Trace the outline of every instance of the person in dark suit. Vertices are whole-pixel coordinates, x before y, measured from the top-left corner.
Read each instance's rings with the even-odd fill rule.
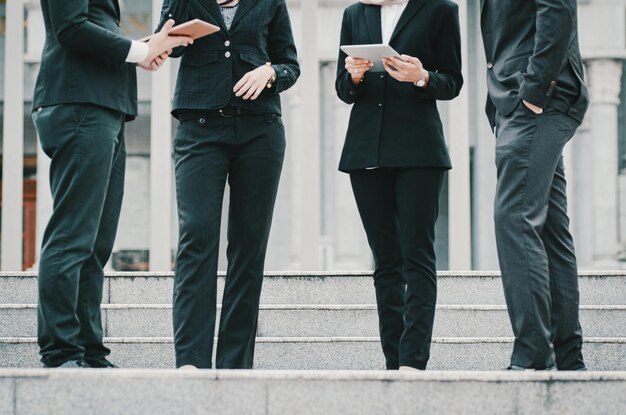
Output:
[[[487,116],[496,136],[496,159],[498,179],[495,207],[496,238],[505,296],[515,339],[509,370],[535,369],[584,370],[585,366],[582,353],[582,333],[579,321],[579,296],[577,266],[573,240],[568,228],[566,188],[562,153],[564,146],[572,137],[583,119],[589,100],[583,77],[583,67],[577,35],[577,2],[573,0],[482,0],[482,31],[487,61],[487,81],[488,85]]]
[[[385,72],[371,72],[373,62],[350,57],[340,51],[336,83],[338,98],[353,105],[339,169],[349,174],[355,198],[375,261],[374,282],[378,308],[381,341],[388,369],[425,369],[428,363],[435,311],[437,279],[434,240],[435,223],[438,217],[439,199],[446,171],[451,168],[437,105],[437,100],[451,100],[458,95],[462,86],[460,33],[457,4],[448,0],[364,0],[345,9],[341,33],[341,45],[386,43],[402,54],[401,58],[383,59]]]
[[[198,18],[219,26],[222,31],[197,41],[183,53],[174,97],[173,114],[179,121],[174,146],[179,225],[179,242],[174,283],[173,314],[176,366],[186,368],[211,368],[216,321],[218,251],[219,246],[222,206],[226,181],[230,188],[227,259],[228,266],[220,319],[216,357],[216,368],[237,369],[252,368],[265,257],[286,144],[279,94],[294,85],[300,74],[287,6],[285,0],[166,0],[163,5],[163,20],[173,17],[180,22]]]
[[[168,37],[173,21],[147,43],[134,42],[123,36],[120,27],[120,8],[117,0],[41,0],[47,36],[35,89],[33,118],[43,150],[51,158],[50,181],[53,199],[53,212],[44,234],[39,270],[38,339],[42,364],[46,367],[113,367],[107,359],[109,351],[104,345],[100,309],[102,299],[104,275],[103,268],[111,255],[122,202],[125,161],[124,123],[137,115],[136,64],[147,70],[155,70],[162,64],[171,49],[192,42],[188,37]]]

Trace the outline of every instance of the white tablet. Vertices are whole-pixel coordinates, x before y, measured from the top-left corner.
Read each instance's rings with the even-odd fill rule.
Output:
[[[351,57],[356,58],[366,59],[374,63],[374,67],[370,70],[373,72],[385,72],[381,59],[384,58],[398,57],[401,55],[390,46],[385,44],[366,44],[364,45],[345,45],[340,47],[342,51]]]

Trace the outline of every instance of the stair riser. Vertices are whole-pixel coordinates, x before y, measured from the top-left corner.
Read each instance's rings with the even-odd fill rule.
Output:
[[[279,277],[267,276],[265,280],[261,300],[262,304],[361,304],[376,303],[372,277]],[[172,277],[115,277],[106,279],[103,302],[117,304],[169,304],[172,300]],[[504,300],[500,277],[439,277],[438,304],[504,304]],[[624,304],[626,296],[626,277],[584,277],[580,279],[581,295],[581,304],[592,305],[609,305]],[[1,277],[0,282],[0,304],[28,304],[37,302],[36,279],[31,277]],[[222,296],[224,278],[218,278],[218,299]]]
[[[311,370],[376,370],[384,368],[384,362],[379,342],[338,342],[336,343],[256,343],[255,368],[262,369]],[[500,370],[508,365],[512,345],[508,343],[433,343],[431,351],[431,358],[428,368],[432,370]],[[108,346],[112,348],[111,360],[123,367],[134,368],[170,368],[174,366],[173,344],[169,343],[115,343]],[[592,370],[601,370],[622,371],[626,370],[626,344],[586,343],[583,349],[587,365]],[[0,343],[0,367],[38,367],[38,349],[36,343]]]
[[[137,373],[125,370],[122,375],[104,374],[97,370],[67,373],[36,374],[26,373],[0,378],[0,415],[31,414],[61,414],[65,415],[104,414],[162,414],[283,415],[373,414],[398,415],[415,414],[428,415],[451,414],[482,415],[487,414],[510,415],[586,415],[623,413],[624,405],[623,393],[626,383],[622,378],[610,381],[596,380],[558,380],[528,381],[508,373],[506,377],[511,381],[493,380],[482,381],[457,379],[452,372],[448,378],[430,379],[429,372],[410,379],[392,372],[386,379],[325,379],[324,374],[312,379],[234,377],[231,373],[227,379],[205,376],[212,372],[178,374],[174,371],[151,373]]]
[[[258,337],[370,337],[378,335],[378,318],[376,310],[282,310],[260,310]],[[512,333],[506,310],[463,310],[446,308],[437,310],[434,331],[435,337],[510,337]],[[103,325],[106,337],[172,337],[171,309],[131,309],[105,309],[103,315]],[[594,310],[582,309],[581,314],[581,323],[585,337],[618,337],[626,335],[626,310]],[[0,337],[34,337],[36,333],[36,309],[0,309]]]

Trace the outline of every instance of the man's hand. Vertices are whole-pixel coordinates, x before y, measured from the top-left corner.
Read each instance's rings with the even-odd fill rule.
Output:
[[[401,82],[409,82],[414,84],[419,81],[424,79],[426,72],[421,62],[418,58],[407,55],[401,55],[400,57],[384,58],[382,60],[385,70],[395,79]]]
[[[347,57],[345,61],[345,69],[350,73],[351,80],[354,85],[358,85],[363,79],[367,71],[371,70],[374,64],[369,60],[357,58]]]
[[[149,48],[149,53],[147,59],[137,65],[143,68],[154,68],[156,65],[156,69],[147,69],[150,70],[156,70],[160,65],[156,59],[160,59],[162,64],[164,60],[161,58],[163,54],[177,47],[193,44],[193,39],[185,36],[170,36],[169,33],[172,29],[174,25],[174,20],[169,19],[159,32],[151,36],[147,43]]]
[[[276,76],[275,70],[269,65],[263,65],[245,74],[234,87],[233,91],[237,97],[243,97],[244,100],[256,100],[262,92],[267,86],[271,79]]]
[[[522,102],[529,110],[538,115],[543,113],[543,109],[542,108],[528,102],[529,101],[523,100]]]
[[[155,58],[151,63],[146,63],[145,61],[137,64],[139,67],[147,71],[155,71],[159,69],[165,62],[169,57],[170,56],[168,55],[172,53],[172,49]]]

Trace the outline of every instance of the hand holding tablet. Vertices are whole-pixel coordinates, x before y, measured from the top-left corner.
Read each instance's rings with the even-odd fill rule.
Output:
[[[385,69],[382,63],[382,59],[385,58],[400,57],[400,54],[390,46],[385,44],[370,44],[368,45],[345,45],[340,47],[342,51],[352,58],[365,59],[373,63],[373,67],[369,70],[373,72],[385,72]]]
[[[169,36],[177,36],[188,37],[194,40],[213,34],[220,31],[219,27],[201,20],[199,19],[195,19],[173,27],[169,32]],[[154,35],[151,35],[141,39],[139,41],[147,42]]]

